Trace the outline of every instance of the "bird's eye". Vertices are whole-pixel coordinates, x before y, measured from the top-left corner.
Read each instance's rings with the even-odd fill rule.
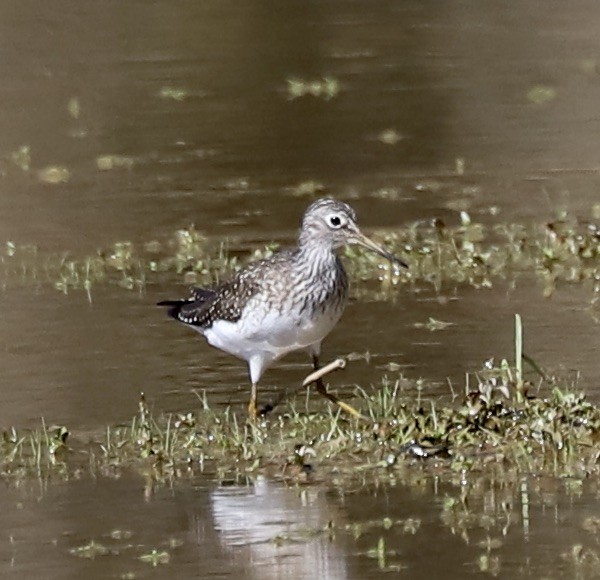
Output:
[[[341,218],[337,215],[333,215],[329,217],[329,222],[332,227],[337,228],[341,227],[342,223],[342,222]]]

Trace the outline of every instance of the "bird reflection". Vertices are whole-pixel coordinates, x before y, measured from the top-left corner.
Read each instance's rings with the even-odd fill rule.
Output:
[[[346,563],[343,552],[331,539],[327,531],[329,523],[335,515],[327,503],[324,490],[314,487],[288,488],[259,476],[249,487],[233,487],[221,486],[211,492],[211,503],[215,530],[223,547],[232,554],[236,564],[244,568],[250,577],[270,578],[317,578],[340,579],[347,578]]]

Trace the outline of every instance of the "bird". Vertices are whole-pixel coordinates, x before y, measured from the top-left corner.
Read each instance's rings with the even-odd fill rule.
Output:
[[[192,288],[190,298],[160,301],[158,306],[168,306],[168,315],[203,335],[210,345],[247,362],[251,387],[248,415],[251,421],[258,417],[257,388],[263,373],[276,361],[290,352],[304,349],[310,354],[314,370],[320,369],[319,359],[322,341],[336,326],[348,302],[348,277],[338,253],[339,249],[347,245],[359,245],[404,268],[409,266],[361,232],[357,224],[356,211],[345,202],[330,198],[321,198],[310,204],[303,215],[296,246],[280,250],[269,257],[250,263],[215,288]],[[316,386],[318,392],[358,417],[358,412],[327,391],[321,379],[317,379]]]

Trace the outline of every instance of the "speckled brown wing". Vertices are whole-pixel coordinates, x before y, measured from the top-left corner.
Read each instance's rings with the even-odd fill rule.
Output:
[[[209,329],[216,320],[225,320],[231,322],[236,322],[240,319],[244,307],[250,298],[260,289],[253,274],[254,268],[240,273],[235,277],[214,290],[199,288],[192,289],[192,298],[185,300],[159,302],[159,305],[170,306],[168,315],[185,324],[202,329]]]
[[[185,302],[190,302],[194,301],[203,302],[208,300],[212,298],[216,293],[216,289],[209,289],[197,287],[192,287],[190,291],[191,297]]]
[[[273,277],[279,277],[290,268],[290,262],[293,261],[294,253],[289,250],[282,250],[269,258],[252,263],[215,289],[193,288],[189,300],[164,301],[158,304],[171,307],[168,312],[170,316],[186,324],[202,330],[210,328],[216,320],[223,320],[236,323],[241,317],[244,309],[249,300],[259,293],[264,292],[269,293]]]

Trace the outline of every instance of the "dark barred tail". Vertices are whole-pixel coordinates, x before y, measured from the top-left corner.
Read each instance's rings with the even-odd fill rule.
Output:
[[[169,307],[167,314],[171,317],[175,319],[179,319],[179,313],[181,309],[184,305],[189,304],[192,300],[185,300],[167,300],[158,302],[156,306]]]
[[[191,298],[187,299],[169,300],[160,301],[156,305],[169,307],[167,314],[171,317],[182,322],[189,324],[194,324],[193,319],[190,315],[195,313],[193,311],[202,309],[205,303],[211,300],[215,295],[215,290],[195,287],[191,289]],[[192,305],[191,309],[189,307],[183,314],[182,309],[187,305]],[[187,312],[192,310],[192,312]]]

